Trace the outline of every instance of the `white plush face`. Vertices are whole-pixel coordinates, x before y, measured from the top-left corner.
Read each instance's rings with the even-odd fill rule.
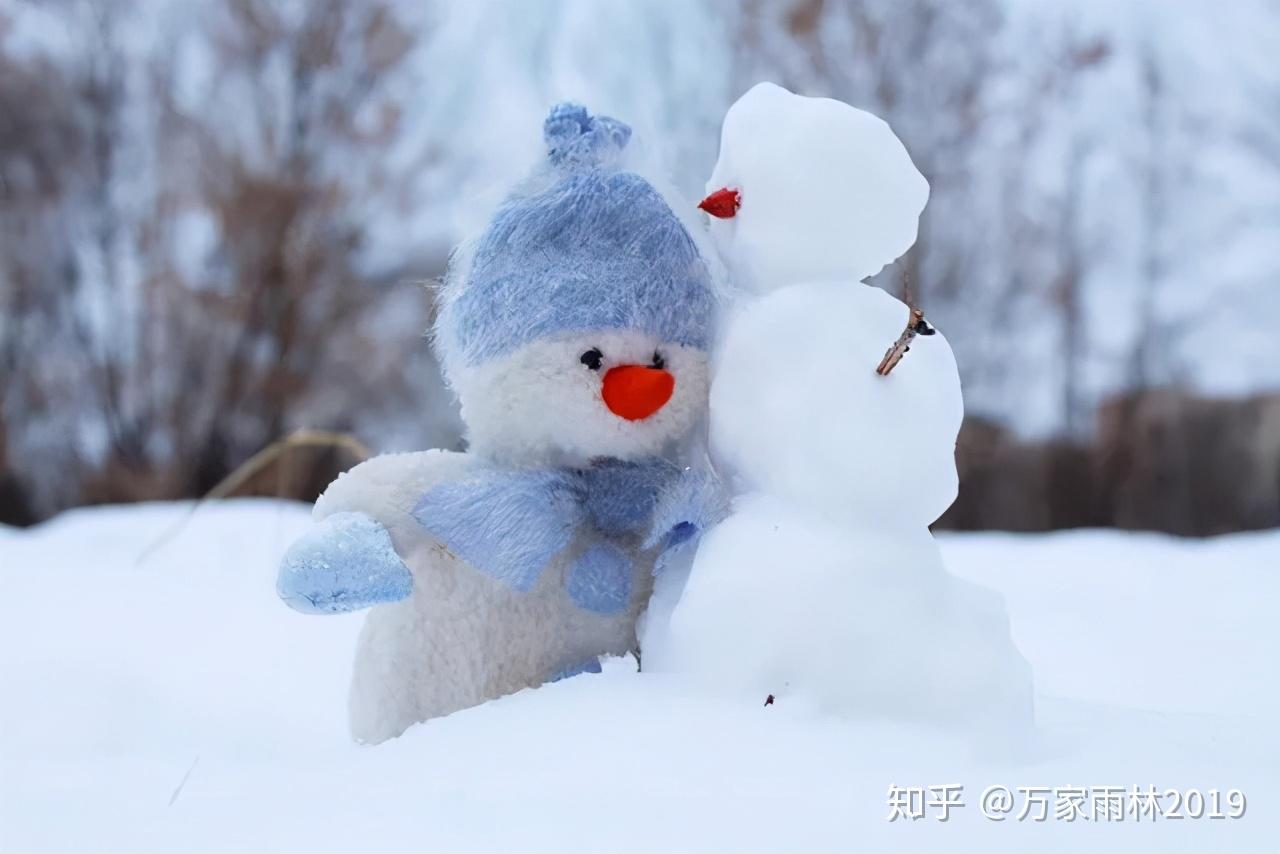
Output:
[[[694,348],[669,344],[642,332],[610,330],[535,341],[514,352],[479,366],[459,368],[451,379],[458,394],[472,450],[515,464],[582,464],[595,457],[635,458],[657,454],[686,435],[705,412],[708,388],[707,354]],[[666,381],[659,368],[675,380],[668,399],[644,417],[625,417],[613,411],[621,406],[614,391],[612,406],[606,402],[605,379],[613,369],[635,366],[633,373]],[[610,381],[615,388],[625,371],[617,371]],[[639,409],[645,412],[661,395]]]

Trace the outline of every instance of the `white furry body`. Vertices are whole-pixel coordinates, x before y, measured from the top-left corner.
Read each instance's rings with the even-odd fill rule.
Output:
[[[590,533],[582,533],[549,563],[534,589],[520,593],[463,562],[435,540],[409,513],[427,489],[439,481],[458,479],[477,461],[468,454],[437,450],[375,457],[338,478],[315,504],[316,520],[344,511],[365,512],[387,528],[397,551],[413,575],[413,594],[404,601],[371,608],[358,643],[350,694],[350,727],[355,740],[374,744],[399,735],[410,725],[545,682],[556,673],[603,654],[623,654],[635,647],[635,624],[651,593],[653,554],[639,550],[638,541],[621,543],[633,560],[634,584],[629,606],[618,614],[603,616],[580,609],[564,591],[565,575],[573,558],[592,541]]]

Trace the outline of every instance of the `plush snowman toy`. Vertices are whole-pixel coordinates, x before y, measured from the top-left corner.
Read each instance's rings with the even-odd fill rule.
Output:
[[[713,214],[712,233],[740,288],[755,294],[736,308],[716,358],[710,405],[711,452],[736,492],[731,516],[702,539],[686,583],[674,576],[660,579],[655,601],[675,605],[664,619],[653,613],[645,634],[646,669],[674,671],[760,702],[797,694],[846,715],[955,721],[1027,720],[1032,708],[1028,667],[1013,645],[1000,597],[947,574],[928,527],[953,501],[958,486],[953,451],[963,409],[956,363],[942,334],[917,335],[897,366],[883,376],[876,368],[913,319],[909,307],[883,291],[860,283],[911,247],[929,187],[885,122],[837,101],[800,97],[771,84],[760,84],[733,105],[724,122],[720,154],[703,207]],[[683,592],[662,589],[684,582]]]
[[[681,221],[649,182],[624,167],[629,127],[574,105],[561,105],[546,120],[547,163],[502,205],[481,238],[454,259],[434,335],[448,379],[460,399],[469,445],[468,453],[433,451],[375,457],[337,479],[315,505],[316,527],[285,554],[277,585],[282,598],[300,612],[333,613],[371,607],[357,651],[350,701],[352,732],[360,741],[377,742],[398,735],[409,725],[562,676],[599,668],[596,657],[635,649],[635,622],[648,601],[656,562],[720,517],[716,480],[683,464],[690,435],[705,416],[710,341],[716,300],[708,265]]]

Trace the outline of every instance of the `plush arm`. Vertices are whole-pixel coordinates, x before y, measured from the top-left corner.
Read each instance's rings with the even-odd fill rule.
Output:
[[[330,515],[290,547],[282,560],[277,581],[277,590],[281,598],[295,610],[315,614],[343,613],[407,598],[412,590],[412,577],[394,549],[389,533],[382,525],[364,513],[348,511]]]
[[[706,469],[685,468],[665,486],[657,498],[650,527],[644,544],[645,548],[660,548],[660,554],[655,566],[655,573],[662,569],[668,556],[679,547],[694,540],[727,516],[729,507],[728,495],[714,472]]]
[[[317,524],[287,551],[281,563],[277,584],[278,593],[293,608],[308,613],[339,613],[404,599],[412,590],[412,575],[400,556],[410,554],[415,545],[413,535],[417,525],[408,513],[422,492],[439,481],[464,477],[470,463],[464,454],[436,450],[375,456],[339,476],[316,502],[314,514]]]

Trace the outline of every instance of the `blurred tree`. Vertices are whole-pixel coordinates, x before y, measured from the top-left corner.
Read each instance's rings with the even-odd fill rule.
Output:
[[[750,0],[616,6],[557,0],[519,6],[455,1],[306,0],[0,0],[0,520],[31,520],[79,502],[196,495],[261,446],[298,426],[357,431],[376,450],[456,443],[459,425],[421,332],[430,323],[431,294],[409,281],[439,274],[447,252],[537,155],[537,124],[548,101],[571,96],[630,118],[655,152],[674,155],[679,186],[693,192],[709,168],[722,109],[759,78],[844,99],[888,118],[933,186],[916,247],[874,282],[897,292],[904,278],[956,349],[973,420],[961,449],[967,482],[960,517],[982,525],[1135,524],[1184,531],[1221,530],[1229,522],[1198,499],[1194,481],[1217,484],[1229,470],[1249,499],[1216,501],[1244,525],[1269,518],[1277,500],[1276,411],[1264,396],[1249,406],[1197,397],[1177,385],[1244,394],[1277,382],[1275,351],[1280,115],[1274,55],[1280,8],[1263,0],[1240,0],[1227,8],[1148,2],[1082,7],[989,0]],[[337,461],[296,461],[296,495],[312,493]]]
[[[362,209],[400,180],[381,155],[401,135],[399,75],[416,40],[389,3],[334,0],[290,4],[242,0],[184,10],[147,22],[169,32],[141,49],[132,35],[152,10],[122,1],[59,3],[55,19],[74,45],[65,56],[8,58],[0,84],[0,175],[5,176],[3,239],[23,250],[4,253],[6,321],[0,339],[4,376],[5,411],[20,428],[2,431],[18,482],[29,483],[36,513],[77,501],[111,501],[198,495],[263,445],[308,422],[349,430],[356,416],[393,404],[404,392],[430,313],[429,294],[405,277],[414,271],[384,263],[373,277],[362,266]]]
[[[943,325],[959,352],[967,388],[1002,387],[1005,368],[1004,348],[989,338],[989,317],[998,313],[1010,323],[1018,322],[1011,297],[1016,280],[995,269],[1002,258],[1000,235],[974,226],[994,221],[999,209],[990,188],[1018,186],[1026,165],[1011,160],[992,172],[989,125],[1004,60],[998,35],[1004,23],[1004,5],[996,0],[953,3],[942,0],[798,0],[785,4],[748,0],[743,4],[736,40],[740,86],[759,78],[775,79],[796,91],[831,96],[876,113],[893,126],[931,186],[930,202],[921,218],[918,241],[911,252],[873,281],[896,293],[904,276],[910,281],[915,299],[927,306],[930,317]]]
[[[0,484],[0,522],[27,522],[56,500],[68,500],[70,491],[55,486],[71,482],[76,460],[61,437],[75,434],[80,426],[76,415],[61,403],[81,389],[82,355],[90,335],[74,310],[81,279],[69,230],[77,188],[84,177],[84,155],[90,142],[81,116],[79,96],[46,60],[20,61],[5,51],[6,43],[0,38]],[[39,459],[40,468],[22,465]]]

